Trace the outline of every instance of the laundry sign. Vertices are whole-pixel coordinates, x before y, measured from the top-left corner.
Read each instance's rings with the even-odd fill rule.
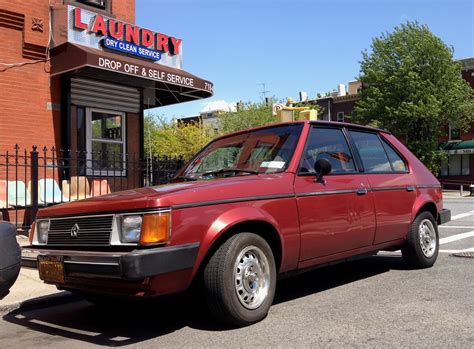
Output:
[[[103,50],[113,50],[126,54],[153,61],[157,63],[181,69],[182,65],[182,40],[173,36],[168,35],[125,22],[74,6],[68,5],[68,40],[69,42]]]

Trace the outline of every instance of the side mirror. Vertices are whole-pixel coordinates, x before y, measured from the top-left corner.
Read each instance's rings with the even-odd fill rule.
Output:
[[[324,180],[323,177],[331,172],[332,168],[330,161],[324,158],[320,158],[322,159],[317,160],[314,166],[314,167],[316,174],[317,178],[316,176],[315,182],[324,184]]]

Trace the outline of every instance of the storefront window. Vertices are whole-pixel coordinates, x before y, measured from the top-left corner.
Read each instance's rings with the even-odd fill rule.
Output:
[[[89,109],[87,114],[88,118],[88,133],[87,138],[88,150],[88,175],[95,175],[99,174],[104,176],[111,175],[124,175],[125,167],[125,118],[124,113],[120,113],[94,109]]]
[[[470,175],[470,154],[456,154],[454,155],[449,155],[448,162],[443,162],[441,169],[441,176],[466,176]]]

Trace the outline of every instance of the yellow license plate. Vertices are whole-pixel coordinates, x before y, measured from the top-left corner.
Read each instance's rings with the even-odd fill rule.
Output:
[[[62,257],[52,256],[38,256],[38,265],[39,275],[40,279],[48,283],[65,283],[64,269],[64,265]]]

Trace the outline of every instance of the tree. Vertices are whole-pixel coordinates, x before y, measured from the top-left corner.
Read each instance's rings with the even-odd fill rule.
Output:
[[[272,106],[265,103],[251,103],[249,102],[244,104],[237,110],[233,112],[221,112],[219,115],[219,129],[220,133],[225,134],[241,130],[265,125],[277,122],[276,117],[272,115]]]
[[[466,131],[473,119],[474,111],[473,92],[469,85],[460,77],[461,65],[453,61],[453,49],[447,46],[424,25],[420,25],[416,22],[408,22],[394,28],[393,33],[386,33],[373,39],[370,53],[366,50],[362,54],[360,79],[363,87],[360,99],[355,106],[354,121],[387,129],[405,141],[409,149],[417,155],[433,173],[439,174],[441,160],[444,156],[438,149],[439,138],[446,134],[449,124]]]
[[[183,123],[176,120],[167,120],[160,116],[154,115],[146,115],[144,126],[145,150],[148,156],[159,156],[182,157],[187,160],[201,149],[214,138],[215,132],[211,129],[197,122],[193,123]]]

